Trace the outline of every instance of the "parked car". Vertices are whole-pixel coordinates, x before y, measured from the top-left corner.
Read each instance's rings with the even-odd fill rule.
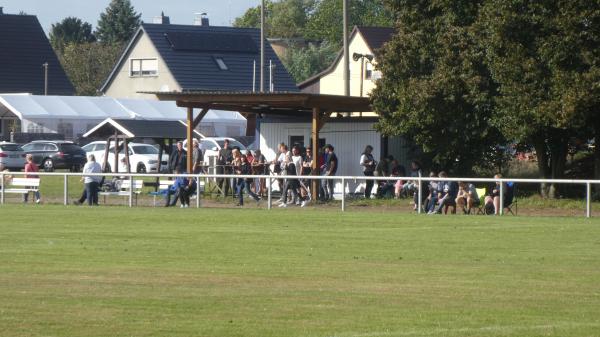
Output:
[[[18,144],[7,142],[0,142],[0,162],[4,167],[4,168],[12,171],[24,169],[25,159],[25,153]]]
[[[159,172],[158,158],[159,150],[153,145],[141,143],[128,143],[130,164],[131,170],[138,173],[155,173]],[[87,144],[83,147],[87,154],[94,154],[98,163],[103,165],[106,145],[106,141],[98,141]],[[114,164],[114,145],[109,148],[108,165],[109,170],[114,171],[112,167]],[[118,155],[119,167],[119,171],[122,172],[126,171],[126,166],[120,161],[126,156],[122,148]],[[168,154],[163,153],[161,167],[161,171],[167,167],[169,158]]]
[[[86,153],[80,146],[68,141],[34,141],[22,146],[22,150],[27,154],[32,154],[33,158],[33,162],[45,171],[50,172],[56,169],[69,169],[72,171],[80,171],[86,161]]]

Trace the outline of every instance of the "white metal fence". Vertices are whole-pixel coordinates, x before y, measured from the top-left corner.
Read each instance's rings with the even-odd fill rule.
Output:
[[[202,180],[206,182],[218,179],[234,179],[238,178],[247,179],[265,179],[267,183],[267,208],[272,209],[273,181],[278,180],[290,179],[313,180],[332,180],[341,182],[343,192],[339,197],[341,201],[341,210],[346,211],[346,187],[348,182],[364,182],[368,180],[379,181],[415,181],[417,186],[426,186],[431,181],[447,181],[477,183],[498,183],[500,188],[500,205],[504,205],[504,184],[510,182],[517,184],[523,183],[534,184],[556,184],[577,185],[585,187],[585,216],[589,218],[592,214],[591,203],[591,185],[600,185],[600,180],[556,179],[518,179],[504,178],[500,179],[490,178],[449,178],[427,177],[388,177],[344,176],[298,176],[276,175],[245,175],[223,174],[153,174],[131,173],[109,173],[87,174],[79,172],[38,172],[28,175],[47,176],[58,176],[64,178],[63,199],[64,206],[68,204],[68,177],[100,176],[111,177],[119,176],[123,179],[129,179],[132,187],[134,178],[174,178],[182,176]],[[25,172],[0,172],[0,203],[5,204],[5,176],[24,176]],[[418,188],[417,209],[418,213],[422,213],[423,188]],[[133,207],[134,193],[133,188],[129,188],[129,207]],[[196,199],[196,207],[200,207],[200,198],[199,195]],[[500,213],[502,216],[504,207],[500,207]]]

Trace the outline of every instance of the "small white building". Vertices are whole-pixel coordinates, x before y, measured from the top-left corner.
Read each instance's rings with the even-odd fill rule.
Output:
[[[68,140],[79,138],[86,132],[107,118],[176,121],[186,119],[186,110],[176,106],[175,102],[138,99],[118,99],[107,97],[66,96],[43,96],[24,94],[6,94],[0,96],[0,139],[9,140],[11,132],[20,133],[55,133],[62,134]],[[205,136],[228,136],[233,137],[245,135],[246,131],[246,119],[237,112],[210,110],[197,130]]]

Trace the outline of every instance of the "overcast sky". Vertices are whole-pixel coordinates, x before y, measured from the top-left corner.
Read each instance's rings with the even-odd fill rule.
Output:
[[[171,23],[178,24],[192,24],[195,13],[207,12],[211,25],[228,26],[234,19],[242,14],[249,8],[260,4],[260,0],[140,0],[131,0],[136,12],[141,13],[143,22],[152,22],[152,18],[160,15],[161,11],[165,11],[165,15],[170,16]],[[52,24],[60,21],[64,18],[70,16],[78,17],[85,21],[90,23],[95,27],[100,15],[109,4],[111,0],[0,0],[0,6],[4,7],[4,13],[17,14],[21,11],[37,16],[44,30],[48,32]]]

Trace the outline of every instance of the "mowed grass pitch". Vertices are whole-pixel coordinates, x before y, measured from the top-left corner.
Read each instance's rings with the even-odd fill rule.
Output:
[[[10,206],[1,206],[0,229],[0,336],[21,336],[600,336],[600,219],[463,216],[421,216],[392,213],[287,209],[270,211],[249,209],[131,209],[115,207]]]

